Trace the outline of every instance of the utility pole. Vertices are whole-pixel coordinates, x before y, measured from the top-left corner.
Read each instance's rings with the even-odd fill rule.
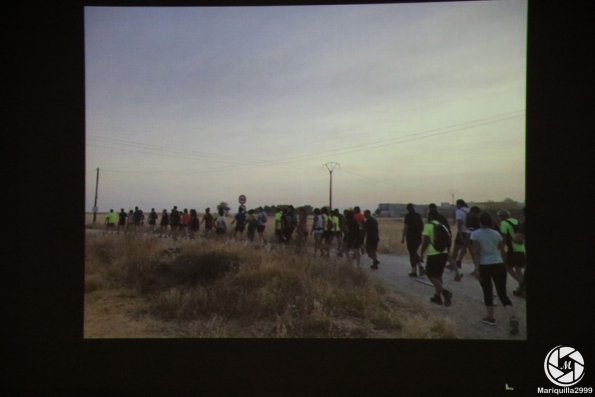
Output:
[[[96,222],[97,208],[98,188],[99,172],[99,168],[97,168],[96,181],[95,197],[94,201],[93,214],[93,224],[97,223]]]
[[[332,211],[332,174],[334,169],[338,166],[340,166],[340,164],[335,162],[328,162],[330,163],[325,163],[324,165],[328,170],[330,175],[329,196],[329,211]]]
[[[456,218],[456,212],[455,201],[454,197],[457,192],[456,190],[451,190],[453,191],[449,191],[449,192],[451,195],[453,210],[453,220],[457,219]]]

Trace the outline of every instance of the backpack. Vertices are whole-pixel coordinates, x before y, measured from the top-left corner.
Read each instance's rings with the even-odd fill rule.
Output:
[[[511,242],[513,242],[517,244],[523,244],[524,242],[524,236],[523,234],[519,234],[520,224],[521,223],[515,224],[507,219],[503,221],[506,222],[513,228],[513,232],[511,235],[509,231],[509,233],[510,239],[506,242],[508,243],[510,248],[512,248],[512,246]]]
[[[434,230],[434,241],[432,241],[432,245],[434,249],[440,252],[445,251],[451,244],[451,238],[450,234],[446,228],[442,223],[433,223],[434,227],[433,232]]]
[[[334,226],[333,221],[331,216],[330,215],[327,217],[327,221],[326,230],[328,231],[332,231],[334,230]]]

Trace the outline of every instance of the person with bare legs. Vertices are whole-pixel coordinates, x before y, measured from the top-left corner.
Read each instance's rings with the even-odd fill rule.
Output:
[[[449,257],[448,248],[451,243],[451,236],[446,226],[438,221],[437,211],[430,211],[428,218],[429,223],[424,225],[423,234],[423,238],[420,256],[422,260],[427,249],[426,273],[435,290],[434,296],[430,298],[430,301],[436,304],[450,306],[452,299],[452,293],[444,288],[442,277],[445,267]]]

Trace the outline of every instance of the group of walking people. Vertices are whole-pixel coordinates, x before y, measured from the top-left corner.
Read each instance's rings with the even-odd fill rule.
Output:
[[[225,209],[219,207],[214,215],[209,208],[206,208],[201,219],[195,209],[186,209],[180,210],[175,205],[169,212],[165,209],[158,215],[153,207],[147,217],[147,228],[145,228],[145,216],[142,210],[138,207],[128,212],[122,209],[116,214],[112,208],[106,216],[106,231],[111,231],[115,233],[126,232],[145,232],[156,233],[161,238],[170,237],[174,239],[183,238],[193,239],[198,236],[202,225],[203,231],[203,236],[216,235],[225,235],[228,231],[228,222]],[[246,214],[245,206],[241,206],[230,224],[234,227],[234,236],[242,235],[247,225],[248,237],[253,241],[256,231],[263,241],[267,219],[265,212],[260,208],[256,210],[251,210]]]
[[[525,247],[526,223],[512,217],[510,211],[504,209],[497,211],[496,218],[476,206],[469,207],[463,199],[457,199],[455,212],[456,232],[453,239],[450,224],[434,203],[428,206],[426,223],[413,205],[408,203],[401,242],[407,246],[411,268],[410,277],[427,277],[434,288],[434,295],[429,298],[432,303],[447,306],[452,305],[453,293],[444,286],[443,276],[445,268],[454,271],[454,281],[459,282],[463,277],[462,262],[468,251],[475,269],[469,274],[477,279],[481,285],[486,312],[483,322],[495,326],[494,307],[494,286],[499,300],[509,316],[510,333],[515,334],[519,333],[519,325],[510,299],[507,294],[506,283],[508,274],[520,285],[513,292],[515,296],[524,297],[526,292],[525,273],[526,262]],[[350,261],[354,259],[359,266],[362,255],[367,254],[372,261],[371,268],[377,270],[380,263],[377,256],[379,237],[378,222],[368,209],[362,212],[358,206],[342,211],[325,207],[313,209],[312,224],[308,226],[308,214],[305,207],[286,206],[278,209],[274,216],[274,234],[278,243],[284,245],[293,242],[300,248],[305,248],[310,234],[313,238],[314,256],[329,257],[334,248],[338,257],[345,257]],[[159,217],[153,207],[147,217],[148,229],[162,237],[195,239],[203,224],[204,236],[215,235],[223,236],[228,233],[227,218],[224,208],[219,207],[215,214],[211,214],[210,208],[206,208],[201,220],[195,209],[179,211],[175,205],[170,212],[164,209]],[[235,238],[242,238],[246,230],[247,240],[254,241],[257,235],[260,242],[267,243],[264,233],[268,219],[262,207],[246,211],[245,205],[241,205],[229,224]],[[111,209],[106,218],[106,229],[142,231],[144,227],[145,215],[139,207],[126,213],[123,209],[117,214]]]
[[[470,207],[460,198],[456,203],[455,217],[457,230],[453,241],[449,223],[443,215],[439,213],[435,204],[429,204],[427,222],[423,223],[421,215],[416,212],[413,204],[408,204],[404,223],[405,225],[401,242],[406,243],[410,258],[411,269],[410,276],[415,277],[426,275],[436,291],[429,300],[437,305],[451,306],[453,294],[444,287],[443,276],[445,267],[455,271],[454,281],[460,281],[462,277],[462,261],[468,250],[475,268],[470,274],[478,279],[481,286],[487,314],[482,320],[485,324],[496,325],[494,313],[494,285],[498,297],[509,317],[510,333],[514,335],[519,333],[519,324],[515,314],[512,302],[508,296],[506,288],[507,275],[511,275],[520,285],[513,293],[521,298],[525,296],[525,277],[524,270],[526,266],[525,243],[526,223],[512,217],[510,211],[504,209],[497,211],[497,221],[487,212],[482,212],[478,206]]]

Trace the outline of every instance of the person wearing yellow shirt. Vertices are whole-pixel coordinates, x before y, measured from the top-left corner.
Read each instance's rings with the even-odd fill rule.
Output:
[[[430,210],[428,218],[429,223],[424,224],[422,245],[421,250],[420,257],[423,262],[425,252],[427,251],[426,269],[426,274],[433,285],[435,289],[435,295],[429,299],[433,303],[441,305],[450,306],[452,299],[452,293],[443,287],[442,276],[447,262],[449,258],[448,248],[450,245],[450,241],[443,247],[435,247],[438,245],[436,236],[435,229],[439,227],[444,229],[444,233],[448,234],[448,240],[450,240],[450,234],[445,226],[440,222],[437,210]],[[444,297],[444,302],[441,298]]]
[[[506,256],[505,261],[508,273],[518,282],[520,287],[524,277],[523,272],[526,265],[525,247],[524,242],[516,242],[515,237],[520,228],[520,221],[512,217],[510,212],[504,208],[496,212],[500,220],[499,231],[503,238],[506,250]]]
[[[117,221],[118,220],[118,216],[114,211],[113,209],[110,209],[110,212],[107,214],[105,222],[106,228],[106,232],[110,230],[113,232]]]

